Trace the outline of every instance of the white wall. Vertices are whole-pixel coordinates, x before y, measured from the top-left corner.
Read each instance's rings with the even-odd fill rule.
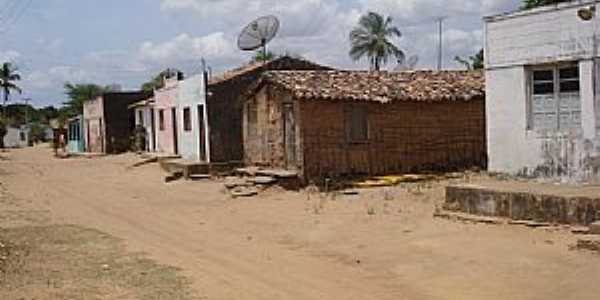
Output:
[[[487,68],[494,68],[518,65],[537,64],[547,62],[578,60],[594,56],[593,32],[597,33],[600,26],[600,20],[598,16],[591,21],[583,21],[577,15],[577,11],[595,1],[584,1],[584,4],[570,3],[554,6],[550,6],[514,14],[487,18],[485,32],[486,64]]]
[[[148,149],[152,152],[157,150],[153,142],[156,138],[155,136],[153,139],[152,122],[152,114],[151,105],[144,106],[136,107],[134,111],[135,117],[135,124],[137,125],[141,124],[145,128],[146,134],[146,142]],[[140,112],[142,112],[142,119],[140,119]],[[156,135],[156,133],[153,134]]]
[[[594,65],[593,58],[597,56],[592,38],[599,28],[598,17],[592,22],[582,22],[577,15],[577,10],[584,6],[571,3],[553,7],[489,18],[486,19],[485,43],[486,61],[486,105],[489,167],[490,171],[531,174],[534,170],[547,167],[549,161],[560,162],[560,167],[553,166],[555,175],[582,178],[588,175],[593,166],[587,165],[590,158],[598,157],[600,143],[595,129],[599,126],[594,101]],[[579,65],[580,79],[580,91],[582,110],[582,127],[577,133],[543,135],[535,131],[527,130],[528,66],[560,62],[563,61],[577,61]],[[569,174],[565,175],[563,166],[567,167]]]
[[[210,163],[210,154],[208,126],[205,91],[204,86],[204,81],[202,75],[197,75],[180,81],[177,90],[177,96],[176,101],[178,124],[178,139],[179,151],[182,158],[196,161],[200,160],[200,133],[198,105],[203,105],[203,109],[200,113],[204,115],[205,141],[205,156]],[[185,107],[189,107],[191,111],[191,131],[184,131],[184,114],[183,112]]]

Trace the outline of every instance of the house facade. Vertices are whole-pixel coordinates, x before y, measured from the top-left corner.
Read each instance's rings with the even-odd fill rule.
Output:
[[[154,97],[150,97],[150,98],[142,100],[133,104],[129,108],[133,110],[135,121],[135,126],[140,126],[144,128],[145,132],[145,145],[143,150],[147,152],[156,152],[157,147],[156,146],[157,142],[156,118],[154,106]]]
[[[207,96],[208,122],[210,130],[210,158],[212,162],[222,163],[241,162],[244,156],[244,147],[242,130],[243,112],[243,95],[251,85],[257,82],[261,75],[266,71],[279,70],[331,70],[331,68],[319,65],[303,59],[284,56],[265,62],[252,63],[230,71],[210,79],[208,86],[209,95]]]
[[[29,146],[29,141],[30,137],[29,136],[30,130],[28,126],[22,125],[23,126],[15,127],[11,126],[7,126],[7,132],[4,138],[4,146],[7,148],[23,148]]]
[[[208,130],[208,121],[205,92],[206,74],[200,74],[178,82],[176,100],[177,134],[178,150],[182,158],[195,161],[210,162],[210,152]]]
[[[600,115],[600,86],[598,50],[598,32],[600,28],[598,12],[592,14],[591,20],[583,20],[581,13],[591,12],[597,1],[575,1],[485,18],[485,33],[486,101],[489,170],[532,176],[565,177],[583,179],[594,175],[598,170]]]
[[[79,114],[79,116],[69,119],[67,123],[67,151],[70,153],[80,153],[85,152],[85,141],[83,120],[83,116]]]
[[[156,151],[162,153],[179,155],[178,142],[178,116],[176,107],[177,89],[179,82],[178,77],[173,77],[169,78],[165,78],[163,87],[154,91],[154,101],[156,135]]]
[[[246,164],[296,171],[305,182],[320,181],[328,177],[363,175],[380,175],[410,172],[465,169],[473,167],[486,168],[484,78],[482,72],[432,72],[422,71],[402,73],[345,71],[279,71],[267,73],[252,91],[244,103],[243,122],[244,160]]]
[[[147,98],[150,96],[147,92],[134,91],[132,92],[114,92],[106,93],[93,99],[86,101],[83,108],[83,118],[85,146],[86,152],[97,153],[118,153],[127,151],[131,149],[131,137],[134,126],[134,118],[133,113],[128,107],[132,104]]]

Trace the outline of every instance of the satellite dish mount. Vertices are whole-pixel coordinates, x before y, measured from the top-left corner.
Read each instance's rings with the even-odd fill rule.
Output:
[[[263,59],[266,63],[267,57],[267,45],[276,35],[279,29],[280,23],[276,16],[263,16],[253,21],[243,29],[238,38],[238,49],[245,51],[253,51],[259,49],[263,50]]]

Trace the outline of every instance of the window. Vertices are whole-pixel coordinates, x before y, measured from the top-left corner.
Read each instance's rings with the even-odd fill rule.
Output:
[[[25,132],[21,131],[19,132],[20,136],[20,140],[22,141],[26,141],[26,137]]]
[[[165,129],[164,110],[162,108],[160,111],[159,109],[159,129],[160,131],[164,131]]]
[[[580,92],[579,69],[577,65],[570,64],[564,65],[534,68],[532,72],[532,91],[530,107],[531,112],[530,115],[529,128],[540,131],[566,131],[581,128],[581,105]]]
[[[183,109],[183,121],[184,131],[190,131],[192,130],[191,113],[191,109],[188,107],[187,107]]]
[[[346,128],[348,141],[352,143],[363,142],[368,141],[368,126],[367,107],[363,105],[350,105],[345,108]]]
[[[144,123],[144,115],[142,110],[139,110],[138,113],[138,125],[142,125],[143,127]]]

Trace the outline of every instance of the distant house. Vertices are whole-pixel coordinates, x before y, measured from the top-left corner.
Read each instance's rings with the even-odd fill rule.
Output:
[[[135,119],[135,126],[142,126],[145,130],[146,134],[145,147],[145,152],[156,152],[157,146],[156,135],[157,135],[154,104],[154,98],[153,96],[137,102],[128,107],[133,110]]]
[[[67,133],[67,151],[70,153],[80,153],[85,152],[85,143],[84,130],[83,116],[79,114],[79,116],[72,118],[68,120]]]
[[[134,120],[133,113],[127,106],[147,98],[151,95],[145,92],[133,91],[135,92],[110,92],[85,102],[83,116],[84,133],[86,144],[85,148],[87,152],[98,153],[118,153],[127,151],[131,149],[131,136],[134,125]]]
[[[252,84],[256,82],[265,71],[276,70],[328,70],[332,69],[301,59],[284,56],[265,62],[258,62],[249,64],[210,79],[208,87],[207,107],[208,111],[209,143],[210,161],[219,163],[238,162],[242,161],[244,154],[242,130],[242,107],[243,94]]]
[[[243,107],[243,126],[244,158],[245,164],[297,171],[304,180],[321,180],[326,177],[353,175],[369,175],[440,170],[454,170],[475,167],[484,168],[486,163],[484,76],[482,72],[469,72],[453,71],[437,72],[421,71],[401,73],[347,71],[278,71],[267,73],[252,90]]]
[[[600,24],[598,12],[590,14],[592,20],[584,21],[581,14],[592,11],[598,1],[574,1],[485,18],[485,50],[489,170],[526,175],[560,177],[565,176],[583,178],[597,172],[600,168],[599,160],[600,148],[600,57],[598,51]]]
[[[177,88],[179,84],[179,80],[176,76],[169,78],[165,78],[163,87],[154,91],[154,106],[157,131],[156,132],[156,151],[167,154],[179,154],[178,141],[178,119],[176,103],[177,95]]]
[[[29,146],[29,134],[30,130],[28,126],[24,125],[18,127],[8,126],[7,129],[7,133],[4,138],[4,146],[7,148],[21,148]]]

